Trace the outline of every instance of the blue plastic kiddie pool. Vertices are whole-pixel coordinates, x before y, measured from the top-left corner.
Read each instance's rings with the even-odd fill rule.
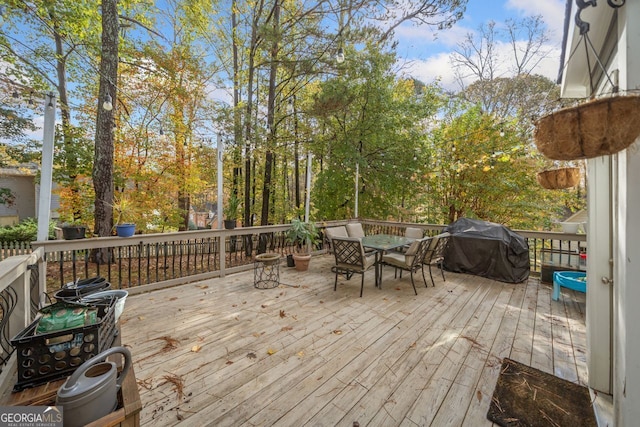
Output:
[[[575,290],[581,292],[586,292],[586,272],[568,271],[558,271],[553,273],[553,300],[558,300],[560,293],[560,287],[563,287]]]

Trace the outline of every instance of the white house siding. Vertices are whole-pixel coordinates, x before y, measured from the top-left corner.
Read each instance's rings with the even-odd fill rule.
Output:
[[[615,220],[616,227],[614,235],[614,254],[617,261],[614,265],[614,385],[613,389],[615,422],[617,426],[637,426],[640,419],[640,223],[640,147],[637,140],[630,148],[617,155],[617,169],[614,184],[617,184]],[[625,6],[619,9],[619,35],[618,58],[620,85],[622,89],[633,90],[640,89],[640,2],[627,0]],[[629,117],[629,120],[640,120],[640,117]]]
[[[640,179],[640,142],[636,141],[630,148],[612,156],[605,156],[588,161],[589,186],[588,190],[589,236],[587,311],[589,385],[597,390],[610,390],[613,396],[613,421],[617,427],[638,426],[640,418]],[[627,0],[621,8],[613,10],[605,1],[597,1],[597,7],[586,7],[580,17],[590,24],[589,36],[599,54],[600,59],[607,64],[607,72],[622,93],[640,90],[640,1]],[[572,5],[569,20],[568,42],[564,48],[567,62],[563,73],[562,92],[565,97],[584,97],[590,94],[588,66],[584,55],[578,52],[585,49],[581,45],[573,59],[569,57],[579,39],[579,32],[573,23],[577,10],[576,1],[569,0]],[[611,93],[611,84],[604,79],[599,81],[598,94]],[[593,77],[598,78],[599,68],[591,55]],[[613,278],[613,286],[602,283],[602,277]],[[609,339],[608,328],[612,331],[611,340],[612,354],[607,351]],[[613,296],[611,307],[606,301],[610,292]],[[640,120],[639,114],[626,119],[635,121]],[[617,19],[617,27],[610,24]],[[611,254],[611,265],[606,254]],[[604,39],[609,34],[609,43]]]

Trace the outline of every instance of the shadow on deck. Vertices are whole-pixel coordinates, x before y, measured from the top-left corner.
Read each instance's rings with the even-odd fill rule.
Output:
[[[366,274],[364,296],[359,298],[360,278],[339,279],[338,290],[333,292],[332,255],[313,257],[309,271],[302,274],[281,264],[281,287],[267,290],[254,289],[252,271],[129,297],[122,319],[122,340],[132,351],[143,407],[140,424],[157,427],[171,425],[315,425],[320,426],[349,425],[356,421],[362,426],[425,425],[490,425],[486,415],[503,356],[584,385],[586,381],[585,295],[564,289],[559,301],[551,300],[552,288],[533,278],[523,284],[508,284],[468,275],[445,273],[446,281],[434,273],[436,287],[425,288],[420,276],[417,280],[418,296],[414,295],[408,276],[395,280],[391,268],[384,271],[382,289],[375,289],[373,271]]]

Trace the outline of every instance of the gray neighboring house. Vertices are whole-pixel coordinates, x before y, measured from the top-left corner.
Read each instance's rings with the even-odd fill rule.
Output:
[[[38,171],[38,166],[33,164],[12,167],[0,168],[0,188],[7,188],[13,193],[15,200],[11,207],[0,203],[0,226],[13,225],[26,218],[36,218],[39,193],[39,185],[36,184],[36,178]],[[57,195],[52,195],[51,206],[52,219],[56,219],[58,215],[56,210],[59,206],[59,199]]]

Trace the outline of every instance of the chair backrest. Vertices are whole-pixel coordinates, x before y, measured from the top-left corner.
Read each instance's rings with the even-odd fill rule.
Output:
[[[433,237],[431,244],[425,256],[424,261],[427,264],[438,263],[444,259],[444,252],[448,243],[450,235],[449,233],[443,233]]]
[[[405,230],[405,237],[410,238],[419,239],[423,238],[424,234],[422,229],[414,227],[407,227]]]
[[[333,253],[333,246],[332,239],[342,237],[349,237],[345,226],[337,226],[335,227],[329,227],[325,229],[325,236],[328,243],[328,249],[329,253]]]
[[[365,237],[365,234],[361,223],[350,223],[346,225],[346,229],[349,236],[350,237],[359,237],[357,238]]]
[[[345,226],[337,226],[335,227],[330,227],[325,229],[325,234],[328,240],[331,241],[331,239],[341,237],[349,237],[347,230]]]
[[[361,270],[364,268],[365,262],[365,253],[360,239],[352,237],[338,237],[332,239],[333,249],[335,258],[336,266],[346,268],[351,268]]]
[[[418,239],[414,241],[405,253],[405,260],[406,264],[412,267],[412,268],[422,263],[429,249],[432,239],[431,237],[425,237],[427,238]]]

